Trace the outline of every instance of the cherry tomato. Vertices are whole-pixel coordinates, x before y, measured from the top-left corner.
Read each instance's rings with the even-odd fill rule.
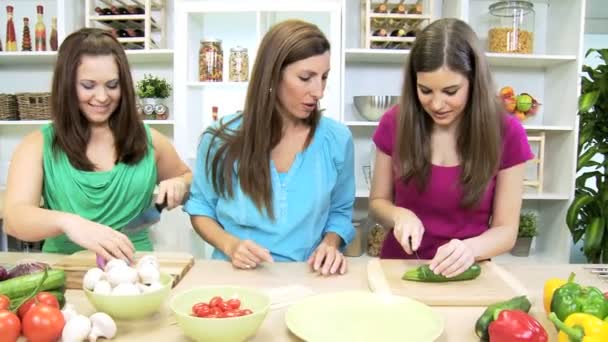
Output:
[[[0,342],[15,342],[19,338],[21,329],[21,324],[19,318],[15,314],[10,311],[6,310],[0,310]]]
[[[10,298],[4,295],[0,295],[0,310],[8,310],[10,307]]]
[[[226,302],[223,302],[219,304],[219,308],[223,311],[221,312],[227,312],[233,310],[231,306]]]
[[[60,306],[56,297],[50,293],[46,292],[41,292],[36,295],[36,297],[29,300],[24,303],[19,307],[18,314],[22,320],[26,314],[32,307],[36,302],[60,309]]]
[[[206,317],[208,317],[212,315],[216,315],[216,316],[220,314],[221,312],[222,314],[222,310],[220,308],[216,307],[211,307],[210,310],[210,314]]]
[[[219,296],[215,296],[210,300],[209,305],[212,307],[220,307],[221,303],[223,303],[223,299]]]
[[[39,303],[31,308],[25,315],[22,321],[23,329],[23,333],[29,342],[52,342],[57,341],[61,337],[63,328],[65,324],[64,317],[59,309],[48,305]]]
[[[220,313],[218,316],[218,318],[225,318],[236,317],[238,316],[236,312],[234,311],[227,311]]]
[[[198,317],[204,317],[210,314],[210,306],[206,303],[199,303],[194,305],[192,310],[194,314]]]
[[[242,315],[247,315],[252,314],[252,311],[249,309],[244,309],[240,311],[244,314]]]
[[[240,300],[235,298],[231,298],[233,299],[229,299],[226,303],[233,309],[239,309],[241,304]]]

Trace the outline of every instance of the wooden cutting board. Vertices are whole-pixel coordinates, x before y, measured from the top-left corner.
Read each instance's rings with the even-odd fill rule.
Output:
[[[421,261],[411,260],[387,260],[376,258],[369,261],[367,270],[370,289],[375,292],[406,296],[429,305],[440,306],[485,306],[521,295],[528,295],[523,284],[500,266],[490,261],[481,262],[480,265],[482,270],[480,276],[474,280],[439,283],[432,283],[405,281],[400,278],[404,272],[421,264]]]
[[[53,268],[63,269],[66,273],[66,288],[71,289],[82,289],[82,281],[85,274],[90,268],[96,267],[96,259],[95,254],[89,251],[82,251],[68,255],[52,265]],[[136,259],[148,254],[152,254],[156,256],[160,265],[160,271],[169,274],[174,277],[173,287],[181,280],[194,264],[194,257],[188,253],[174,252],[138,252],[134,255]]]

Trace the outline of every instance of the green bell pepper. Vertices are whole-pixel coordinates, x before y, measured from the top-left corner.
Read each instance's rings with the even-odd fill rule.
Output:
[[[608,315],[608,301],[600,290],[594,287],[584,287],[574,282],[575,273],[571,273],[567,283],[558,288],[555,292],[551,304],[551,311],[555,313],[562,322],[571,314],[577,312],[590,314],[604,320]]]

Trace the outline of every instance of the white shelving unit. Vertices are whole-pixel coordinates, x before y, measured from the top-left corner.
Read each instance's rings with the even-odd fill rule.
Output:
[[[366,0],[236,0],[228,2],[219,0],[167,0],[167,43],[166,49],[127,52],[135,80],[141,79],[144,73],[153,73],[173,81],[174,88],[169,120],[149,122],[172,139],[181,157],[193,166],[200,134],[211,122],[211,107],[218,106],[220,117],[242,109],[248,82],[198,82],[198,53],[201,39],[221,38],[224,56],[224,80],[228,79],[229,49],[238,45],[248,48],[250,69],[254,63],[259,41],[271,25],[288,18],[299,18],[317,24],[329,38],[332,46],[331,72],[327,89],[322,104],[327,115],[341,121],[351,129],[355,141],[356,208],[365,207],[370,192],[361,167],[369,164],[372,153],[371,137],[378,123],[363,119],[353,106],[353,95],[400,95],[404,66],[409,50],[365,49],[361,39],[362,28],[361,13]],[[539,212],[539,234],[530,258],[497,258],[505,261],[567,262],[570,254],[571,240],[564,218],[574,190],[577,139],[578,133],[577,113],[584,21],[585,0],[533,0],[535,10],[534,51],[529,55],[486,53],[498,86],[511,85],[518,92],[528,92],[540,99],[542,105],[538,114],[525,122],[526,130],[532,134],[544,132],[546,140],[543,193],[532,192],[524,194],[524,209]],[[48,91],[57,53],[0,52],[0,79],[9,79],[17,82],[0,82],[0,92]],[[35,7],[39,2],[45,6],[45,18],[50,28],[50,17],[57,15],[59,41],[75,29],[84,26],[84,2],[80,0],[0,0],[0,9],[10,3],[15,5],[17,37],[20,46],[22,16],[35,17]],[[470,23],[485,45],[488,29],[488,7],[493,0],[432,0],[432,18],[457,17]],[[9,160],[14,148],[24,135],[36,129],[41,122],[22,121],[18,122],[0,122],[0,187],[4,185]],[[200,240],[190,231],[188,238],[192,252],[200,248]],[[170,224],[189,227],[187,217],[181,217]],[[4,28],[0,26],[0,38],[5,36]],[[389,0],[389,4],[397,4],[399,0]],[[416,0],[405,0],[411,4]]]

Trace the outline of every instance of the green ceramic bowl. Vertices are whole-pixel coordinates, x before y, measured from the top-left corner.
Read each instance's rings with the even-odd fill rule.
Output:
[[[89,290],[84,289],[86,296],[90,302],[98,311],[106,313],[115,319],[124,320],[132,320],[144,318],[158,312],[170,293],[173,280],[172,276],[161,272],[160,281],[163,286],[162,289],[149,293],[131,296],[121,296],[103,295],[97,294]]]
[[[287,311],[285,317],[286,324],[290,331],[300,338],[306,341],[347,341],[351,342],[376,341],[434,341],[440,336],[443,330],[443,319],[431,308],[420,302],[404,297],[355,291],[328,293],[309,297],[291,306]]]
[[[250,337],[255,335],[267,314],[270,306],[270,298],[262,292],[253,288],[218,286],[195,288],[174,296],[170,302],[170,306],[177,320],[178,325],[185,335],[196,341],[215,341],[230,342],[243,341]],[[243,309],[250,309],[253,313],[249,315],[230,318],[200,318],[191,315],[193,305],[200,302],[208,302],[215,296],[220,296],[225,299],[230,298],[239,298]]]

